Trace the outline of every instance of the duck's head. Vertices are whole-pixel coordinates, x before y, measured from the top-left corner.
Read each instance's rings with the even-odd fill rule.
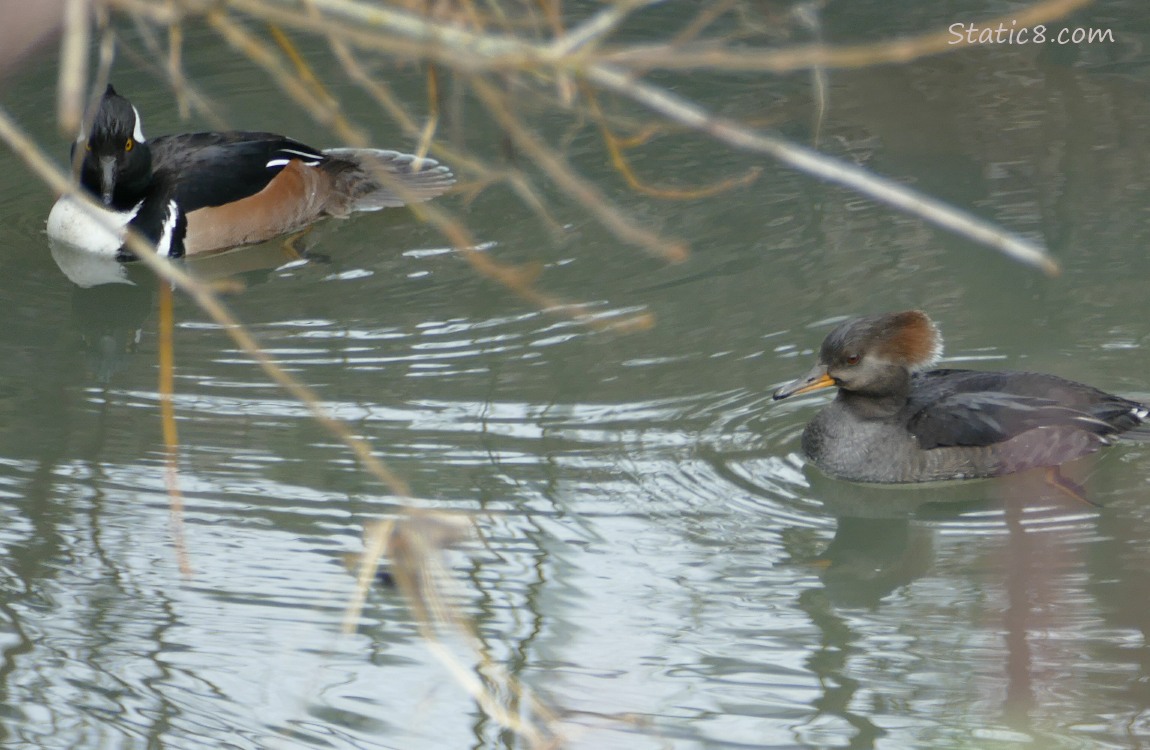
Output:
[[[141,199],[152,176],[152,163],[150,150],[145,140],[138,111],[127,99],[121,96],[109,85],[98,104],[89,135],[81,137],[73,148],[84,148],[80,169],[80,183],[108,206],[122,210],[129,210]]]
[[[879,397],[892,395],[908,388],[910,373],[933,366],[942,354],[942,338],[937,328],[926,314],[916,310],[859,317],[840,324],[826,338],[821,346],[818,363],[806,376],[783,386],[774,393],[775,400],[834,386],[851,393]]]

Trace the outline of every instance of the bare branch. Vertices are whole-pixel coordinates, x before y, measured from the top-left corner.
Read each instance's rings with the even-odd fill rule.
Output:
[[[851,188],[874,199],[998,250],[1016,260],[1039,268],[1051,276],[1059,273],[1059,265],[1041,247],[1000,229],[988,222],[884,177],[874,175],[858,167],[784,140],[745,128],[733,121],[717,117],[697,105],[670,92],[632,79],[630,75],[604,65],[587,67],[585,74],[588,80],[642,104],[681,124],[706,133],[734,147],[767,155],[804,172]]]
[[[712,69],[733,72],[742,71],[767,72],[779,74],[814,68],[856,68],[895,63],[904,63],[929,56],[956,51],[981,44],[957,40],[948,30],[933,33],[860,45],[842,46],[815,44],[777,50],[760,49],[733,50],[716,43],[701,43],[693,48],[671,44],[635,45],[603,55],[602,63],[645,69],[684,70]],[[1009,28],[1014,21],[1020,27],[1055,21],[1091,4],[1093,0],[1046,0],[1022,9],[1017,13],[984,20],[979,25],[983,27],[996,27],[1000,23]]]
[[[871,198],[979,242],[1053,275],[1058,272],[1057,263],[1039,246],[1004,231],[983,220],[919,192],[836,159],[712,115],[697,105],[661,88],[637,80],[626,69],[591,54],[593,46],[578,44],[574,52],[561,41],[546,45],[504,34],[493,34],[418,16],[401,10],[349,0],[308,0],[311,7],[339,23],[320,25],[325,33],[340,33],[347,42],[379,48],[406,38],[409,44],[390,49],[393,54],[418,54],[474,76],[477,71],[521,65],[560,78],[570,73],[629,98],[684,125],[707,134],[737,148],[767,155],[789,166],[858,191]],[[960,48],[949,33],[945,32],[875,44],[841,48],[814,45],[795,49],[734,51],[720,47],[704,52],[695,64],[734,70],[782,71],[803,68],[851,67],[907,60]],[[547,150],[514,116],[498,103],[499,93],[476,78],[476,90],[511,136],[560,185],[579,200],[619,237],[673,260],[685,249],[678,245],[669,245],[610,209],[596,189],[577,176],[563,160]],[[605,59],[645,67],[677,67],[691,55],[664,45],[615,55]],[[255,15],[272,15],[288,24],[317,30],[317,19],[286,11],[278,0],[229,0],[229,5]],[[1087,4],[1090,0],[1046,0],[1025,8],[1010,18],[1028,24],[1053,20]],[[637,0],[604,10],[579,35],[589,40],[609,29],[627,11],[644,3]],[[367,34],[364,30],[377,29],[385,36]],[[136,5],[140,0],[115,0]]]
[[[653,255],[675,263],[686,258],[687,249],[682,243],[669,241],[636,224],[612,207],[597,187],[577,174],[562,156],[547,147],[518,120],[500,92],[482,78],[474,77],[471,82],[476,92],[495,118],[521,149],[525,152],[563,189],[581,203],[606,227],[623,240],[643,248]]]

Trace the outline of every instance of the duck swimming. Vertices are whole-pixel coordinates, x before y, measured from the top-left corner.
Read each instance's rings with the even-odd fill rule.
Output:
[[[320,150],[275,133],[234,131],[181,134],[145,139],[139,111],[110,85],[101,98],[90,131],[72,147],[84,150],[79,165],[79,184],[102,204],[98,209],[65,194],[51,209],[46,228],[50,238],[97,254],[130,261],[134,256],[124,248],[126,229],[130,225],[155,244],[160,255],[178,257],[257,243],[302,229],[320,219],[426,201],[446,191],[456,182],[451,170],[435,161],[389,150],[340,148]]]
[[[860,317],[840,324],[823,340],[817,364],[807,375],[779,388],[772,397],[777,400],[830,387],[838,388],[837,396],[812,419],[802,433],[802,451],[814,464],[832,476],[857,482],[906,483],[999,476],[1038,467],[1052,467],[1094,452],[1123,435],[1150,440],[1150,431],[1144,430],[1150,410],[1143,404],[1053,375],[1029,372],[1003,372],[932,368],[942,354],[942,337],[926,313],[913,310]]]

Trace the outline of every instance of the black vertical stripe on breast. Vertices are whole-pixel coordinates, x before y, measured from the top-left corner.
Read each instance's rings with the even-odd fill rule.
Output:
[[[159,184],[149,195],[142,203],[129,225],[156,247],[157,252],[172,258],[183,257],[187,225],[185,213],[172,196],[172,191]],[[159,247],[163,238],[165,223],[174,219],[174,223],[167,247]],[[136,256],[126,246],[121,248],[117,255],[120,260],[135,260]]]

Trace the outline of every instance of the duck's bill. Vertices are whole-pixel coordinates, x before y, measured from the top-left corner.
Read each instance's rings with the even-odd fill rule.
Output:
[[[99,160],[100,176],[101,196],[105,205],[111,205],[113,198],[115,187],[117,165],[113,157],[101,157]]]
[[[835,386],[835,381],[828,375],[825,366],[819,364],[805,376],[781,387],[773,393],[773,399],[778,400]]]

